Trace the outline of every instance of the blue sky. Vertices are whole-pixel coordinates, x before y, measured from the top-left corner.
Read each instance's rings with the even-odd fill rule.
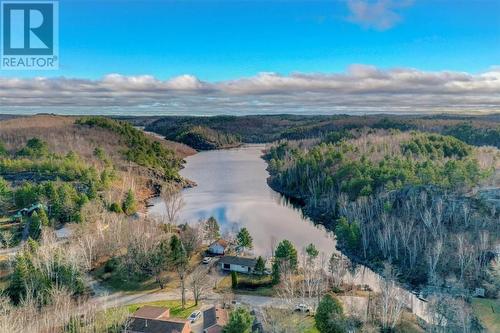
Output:
[[[335,1],[261,0],[141,0],[60,0],[60,69],[56,71],[0,71],[0,113],[20,113],[55,112],[62,113],[191,114],[195,115],[269,113],[327,114],[340,113],[380,113],[500,112],[500,0],[339,0]]]
[[[324,73],[344,71],[350,64],[367,64],[383,68],[408,67],[431,71],[447,70],[473,72],[480,72],[500,63],[500,0],[421,0],[365,1],[369,4],[385,2],[388,10],[398,16],[389,26],[379,27],[368,16],[355,20],[348,1],[279,1],[195,0],[173,1],[148,0],[138,1],[98,0],[60,0],[60,70],[53,72],[1,72],[1,76],[61,76],[96,79],[110,73],[129,75],[149,74],[164,79],[184,74],[194,75],[203,80],[212,81],[234,79],[256,75],[260,72],[277,72],[283,74],[298,72],[320,72]]]

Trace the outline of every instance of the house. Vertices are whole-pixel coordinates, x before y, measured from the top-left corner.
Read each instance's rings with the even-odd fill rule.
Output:
[[[152,319],[157,319],[159,320],[164,319],[168,319],[170,316],[170,312],[169,308],[164,307],[150,306],[144,306],[140,308],[134,313],[133,317],[137,318]]]
[[[227,247],[228,247],[228,243],[224,240],[223,239],[219,239],[211,244],[208,249],[208,252],[213,255],[224,255]]]
[[[13,219],[19,219],[23,217],[24,216],[30,216],[36,211],[43,210],[41,209],[45,210],[45,206],[43,204],[39,203],[35,204],[32,204],[30,207],[21,209],[17,213],[12,216]]]
[[[227,324],[228,320],[228,314],[226,310],[218,306],[213,306],[203,311],[203,333],[222,333],[223,327]]]
[[[186,320],[174,319],[170,318],[170,310],[165,307],[143,306],[133,314],[127,327],[124,331],[124,333],[191,333],[191,328],[190,323]]]
[[[187,320],[175,320],[171,319],[167,320],[159,320],[140,318],[133,318],[125,331],[127,333],[191,333],[191,326]]]
[[[257,259],[253,258],[242,257],[234,256],[223,256],[219,261],[220,266],[222,270],[227,271],[233,271],[241,273],[248,273],[246,274],[253,273]]]

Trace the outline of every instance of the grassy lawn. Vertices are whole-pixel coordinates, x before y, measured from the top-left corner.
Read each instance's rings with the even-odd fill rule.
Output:
[[[306,318],[303,323],[307,326],[306,327],[304,331],[304,333],[319,333],[319,330],[316,328],[315,323],[314,317],[306,317]]]
[[[201,307],[193,305],[195,303],[186,302],[186,308],[182,309],[180,300],[176,300],[174,301],[160,301],[145,303],[140,303],[127,306],[127,310],[131,313],[135,312],[139,308],[146,305],[155,306],[168,307],[170,310],[170,317],[176,318],[187,319],[192,312],[199,309]]]
[[[475,314],[479,319],[488,332],[500,332],[500,301],[495,299],[474,298],[472,302],[473,309]]]

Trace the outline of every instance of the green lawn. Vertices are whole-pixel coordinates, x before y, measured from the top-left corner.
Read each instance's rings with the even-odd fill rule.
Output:
[[[495,299],[474,298],[472,301],[474,312],[488,332],[500,332],[500,301]]]
[[[304,323],[307,325],[310,325],[304,331],[304,333],[319,333],[319,330],[316,328],[315,323],[314,317],[307,317],[305,321],[304,319]]]
[[[174,318],[178,318],[187,319],[192,312],[199,309],[201,307],[193,305],[194,303],[187,302],[185,309],[182,309],[180,300],[176,300],[174,301],[160,301],[145,303],[140,303],[126,306],[128,310],[131,314],[141,307],[146,305],[164,307],[168,307],[170,310],[170,316]]]

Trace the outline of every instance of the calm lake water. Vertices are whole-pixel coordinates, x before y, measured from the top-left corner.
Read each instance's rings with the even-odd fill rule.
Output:
[[[180,221],[193,222],[213,216],[220,222],[222,232],[234,232],[243,227],[247,227],[253,238],[254,247],[253,252],[257,255],[270,256],[272,244],[276,245],[280,240],[287,239],[293,242],[298,250],[312,243],[329,257],[335,249],[335,241],[330,233],[316,226],[308,219],[303,216],[301,210],[294,207],[281,195],[270,188],[267,184],[266,180],[269,175],[266,169],[266,162],[260,157],[266,145],[248,145],[238,149],[220,150],[202,152],[188,158],[185,167],[181,172],[182,176],[196,182],[197,186],[183,191],[185,204]],[[150,214],[161,214],[165,207],[160,201],[150,210]]]

